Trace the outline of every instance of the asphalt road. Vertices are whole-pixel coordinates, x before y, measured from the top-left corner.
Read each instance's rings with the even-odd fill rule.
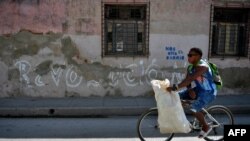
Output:
[[[136,124],[138,117],[132,116],[125,116],[121,117],[110,117],[88,118],[0,118],[0,141],[7,140],[11,141],[15,140],[24,141],[32,141],[43,140],[41,141],[53,140],[62,141],[66,140],[79,141],[77,140],[94,141],[98,140],[107,141],[115,141],[119,140],[124,141],[139,141],[136,132]],[[178,135],[172,140],[175,141],[183,140],[187,141],[189,140],[195,141],[199,141],[201,140],[196,138],[197,134],[189,134],[185,135]],[[250,124],[250,114],[248,115],[235,115],[235,120],[236,124]],[[157,141],[162,139],[153,137],[149,139]]]

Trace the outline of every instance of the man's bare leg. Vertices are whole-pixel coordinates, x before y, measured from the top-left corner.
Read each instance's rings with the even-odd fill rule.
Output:
[[[209,127],[204,117],[204,114],[201,112],[197,112],[195,113],[193,112],[194,115],[201,124],[202,125],[202,129],[205,133],[206,132],[209,130]]]

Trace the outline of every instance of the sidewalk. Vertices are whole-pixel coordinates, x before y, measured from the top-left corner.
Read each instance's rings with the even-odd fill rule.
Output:
[[[31,116],[58,117],[72,117],[95,116],[115,116],[113,115],[122,116],[130,116],[139,115],[148,109],[156,105],[154,97],[103,97],[105,98],[97,97],[92,97],[88,98],[0,98],[0,116],[3,117],[12,116],[10,117]],[[230,96],[217,96],[217,99],[211,105],[221,104],[231,109],[234,114],[250,114],[250,95],[232,95]]]

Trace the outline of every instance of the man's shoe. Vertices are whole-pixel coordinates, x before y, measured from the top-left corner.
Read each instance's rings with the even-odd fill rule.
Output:
[[[213,129],[210,125],[209,128],[207,132],[206,132],[202,130],[201,131],[199,134],[198,138],[203,138],[207,136],[212,130]]]

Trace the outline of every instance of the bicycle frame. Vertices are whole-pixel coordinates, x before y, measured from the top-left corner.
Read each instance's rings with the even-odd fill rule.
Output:
[[[211,127],[213,128],[221,126],[221,124],[209,113],[208,112],[205,108],[202,108],[202,112],[206,113],[204,114],[207,115],[209,119],[215,123],[216,123],[214,126],[214,123]],[[194,100],[181,100],[183,107],[183,108],[188,107],[190,106],[193,101]],[[196,129],[195,126],[195,121],[192,125],[191,123],[191,128],[195,130]],[[195,119],[197,120],[196,117]]]
[[[216,125],[213,125],[212,128],[218,127],[222,125],[209,113],[208,113],[206,109],[202,108],[202,111],[205,112],[205,113],[208,117],[209,119],[216,123]]]
[[[215,123],[216,124],[209,125],[213,128],[215,128],[221,126],[221,125],[208,111],[204,108],[202,108],[202,111],[207,115],[209,119]],[[197,125],[199,123],[197,119],[195,117],[193,123],[189,122],[191,123],[191,129],[196,131],[200,131],[201,129],[200,125],[198,128]]]

